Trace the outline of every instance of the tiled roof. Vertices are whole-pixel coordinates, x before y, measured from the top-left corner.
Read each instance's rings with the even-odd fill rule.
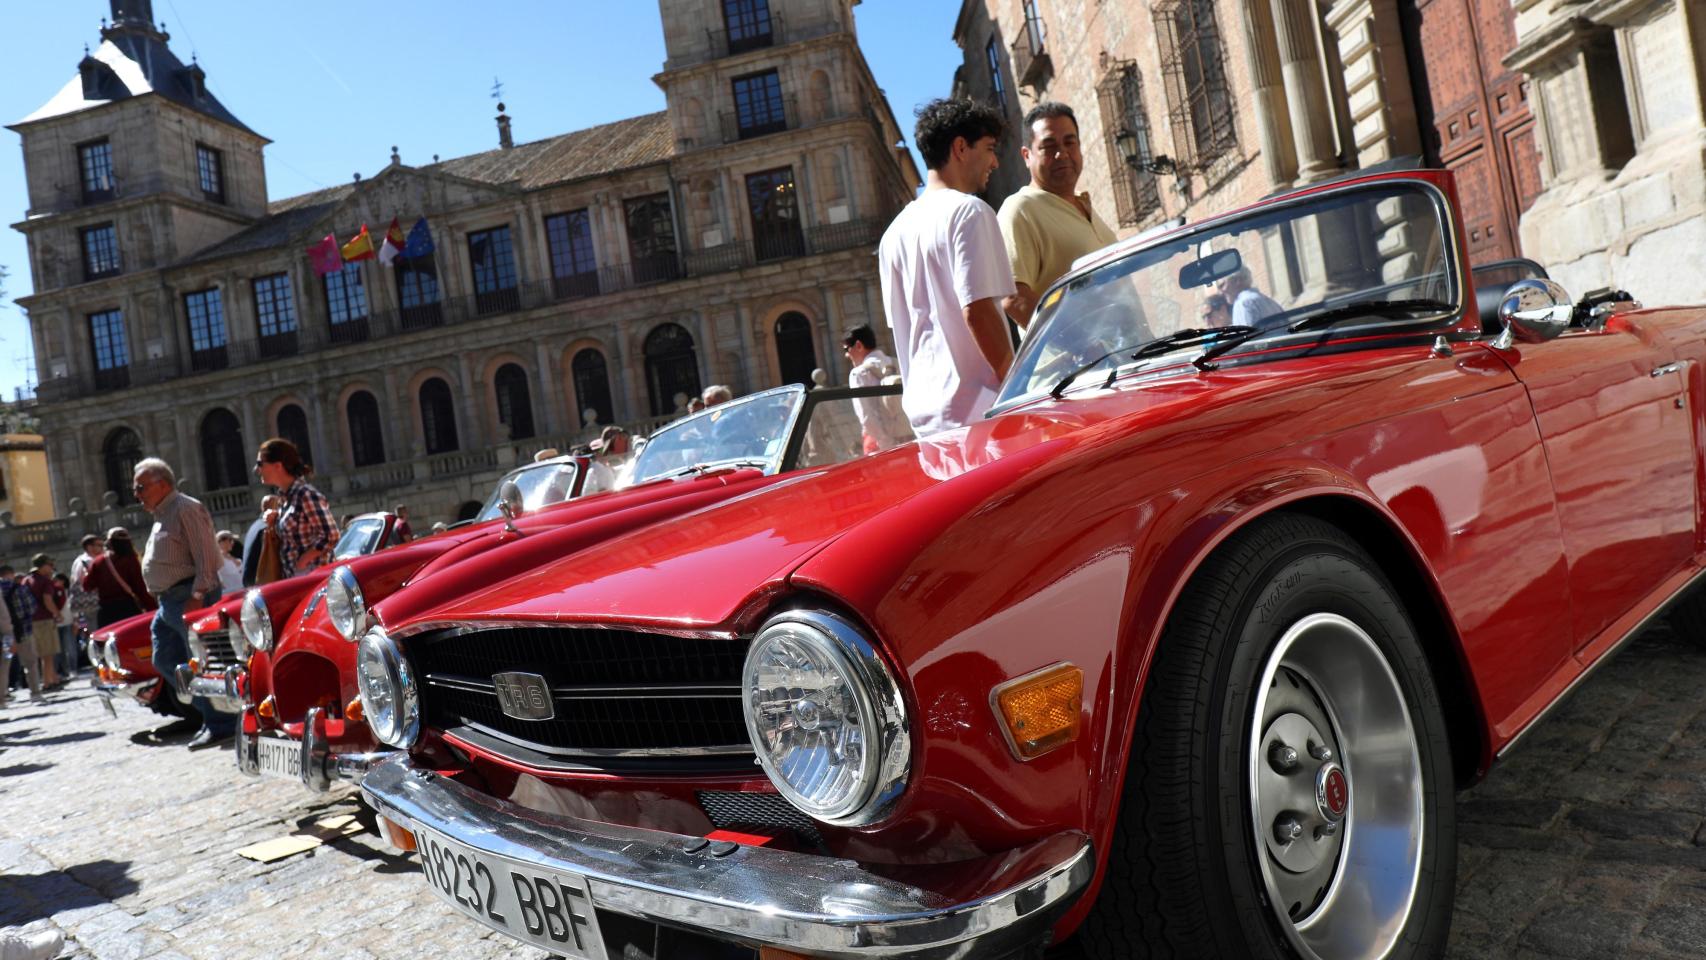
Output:
[[[497,149],[449,160],[424,168],[478,181],[495,184],[513,184],[526,190],[661,162],[673,155],[674,147],[666,112],[658,112],[602,125],[504,149]]]
[[[520,145],[455,158],[419,168],[482,183],[532,189],[665,161],[674,153],[667,113],[658,112]],[[183,262],[196,262],[270,249],[301,238],[302,232],[361,187],[352,183],[269,202],[267,217],[232,236],[198,252]]]

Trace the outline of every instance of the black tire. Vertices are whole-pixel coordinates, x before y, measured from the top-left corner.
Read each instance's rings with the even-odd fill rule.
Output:
[[[1097,900],[1067,953],[1090,958],[1260,958],[1319,957],[1274,909],[1262,871],[1270,848],[1253,827],[1252,784],[1261,773],[1252,765],[1254,708],[1279,699],[1258,695],[1264,670],[1291,626],[1343,617],[1362,632],[1359,657],[1372,664],[1383,657],[1403,701],[1391,697],[1388,715],[1401,723],[1406,710],[1416,749],[1404,763],[1421,777],[1406,787],[1421,799],[1420,847],[1411,853],[1419,867],[1408,921],[1387,955],[1393,959],[1439,957],[1445,948],[1453,902],[1456,864],[1453,779],[1447,730],[1428,663],[1403,608],[1374,561],[1341,529],[1313,517],[1281,513],[1254,521],[1215,552],[1188,584],[1166,628],[1144,691],[1103,882]],[[1360,810],[1379,804],[1372,777],[1369,791],[1347,810],[1343,844],[1351,844]],[[1336,900],[1324,896],[1300,915]],[[1354,778],[1357,755],[1344,762]],[[1281,671],[1268,686],[1279,690]]]

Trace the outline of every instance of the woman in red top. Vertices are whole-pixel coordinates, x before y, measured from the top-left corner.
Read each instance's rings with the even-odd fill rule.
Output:
[[[122,527],[115,527],[108,531],[105,552],[91,564],[82,581],[83,589],[98,594],[96,628],[103,627],[156,607],[156,603],[148,591],[142,577],[141,565],[128,531]]]

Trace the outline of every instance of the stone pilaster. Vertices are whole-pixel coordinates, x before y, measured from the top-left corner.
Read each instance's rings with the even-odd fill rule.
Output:
[[[1292,131],[1295,140],[1299,180],[1307,181],[1321,178],[1338,170],[1329,102],[1316,36],[1314,0],[1273,0],[1274,28]]]

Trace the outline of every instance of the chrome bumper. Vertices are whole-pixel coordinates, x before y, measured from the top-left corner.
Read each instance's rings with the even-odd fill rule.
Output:
[[[188,677],[187,666],[180,666],[178,676],[180,682],[186,680],[191,697],[204,697],[216,711],[228,713],[241,713],[246,705],[241,692],[242,668],[231,668],[220,674],[206,674]]]
[[[935,960],[990,955],[1042,940],[1055,917],[1089,883],[1096,865],[1088,837],[1067,831],[1011,852],[967,865],[957,890],[929,891],[866,870],[851,860],[760,847],[708,844],[701,838],[539,813],[493,798],[433,772],[411,768],[407,754],[397,753],[371,770],[362,785],[363,797],[378,813],[407,828],[424,827],[491,855],[585,876],[593,905],[603,910],[692,929],[738,942],[774,945],[826,958],[903,957]]]
[[[334,782],[348,782],[359,786],[372,768],[396,753],[388,750],[365,753],[333,753],[325,739],[319,723],[320,707],[309,711],[304,724],[305,735],[299,742],[301,779],[306,788],[314,792],[326,792]],[[240,772],[259,777],[259,735],[249,736],[240,729],[236,741],[236,763]]]

